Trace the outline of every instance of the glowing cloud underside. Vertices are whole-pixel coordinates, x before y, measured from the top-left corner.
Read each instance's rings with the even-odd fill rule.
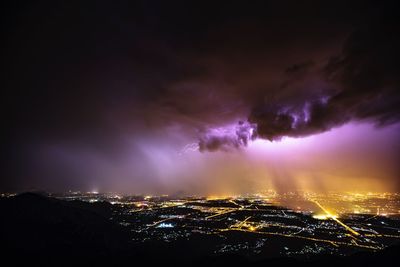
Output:
[[[38,168],[44,168],[49,176],[62,180],[71,179],[91,189],[107,190],[131,193],[174,193],[180,191],[187,193],[224,195],[257,192],[267,189],[273,189],[279,192],[297,190],[316,191],[321,192],[334,190],[343,191],[395,191],[399,188],[398,179],[399,169],[397,160],[400,149],[398,140],[399,124],[383,128],[377,128],[370,124],[361,124],[352,123],[323,133],[301,138],[284,137],[278,141],[270,141],[258,138],[248,140],[247,145],[225,151],[219,150],[212,152],[199,152],[199,147],[194,138],[190,139],[182,134],[179,129],[172,128],[164,131],[162,137],[149,135],[145,138],[134,138],[125,145],[123,157],[118,158],[83,148],[56,144],[40,147],[34,150]],[[69,170],[64,172],[60,174],[60,170]]]

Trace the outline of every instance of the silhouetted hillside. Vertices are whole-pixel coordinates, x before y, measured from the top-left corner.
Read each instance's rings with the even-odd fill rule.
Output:
[[[2,216],[0,229],[3,243],[9,253],[14,256],[16,261],[28,259],[26,258],[19,258],[28,256],[34,259],[57,259],[63,256],[68,256],[67,261],[72,258],[86,256],[89,258],[93,258],[103,255],[124,251],[129,243],[128,235],[124,233],[123,229],[112,223],[105,217],[87,208],[87,203],[77,203],[62,201],[31,193],[25,193],[15,197],[0,200],[0,207]]]

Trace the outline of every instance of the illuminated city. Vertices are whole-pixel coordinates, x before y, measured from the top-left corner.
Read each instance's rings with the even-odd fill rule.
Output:
[[[327,254],[345,255],[360,250],[377,251],[400,241],[400,195],[388,193],[339,193],[319,194],[292,192],[281,195],[271,190],[259,194],[244,196],[222,196],[198,197],[194,196],[179,198],[166,195],[158,196],[123,196],[111,193],[104,194],[96,192],[73,192],[62,194],[52,194],[51,196],[65,201],[107,202],[112,204],[112,215],[109,219],[129,229],[133,241],[139,243],[149,241],[175,242],[183,239],[188,242],[197,236],[213,237],[213,253],[218,254],[233,252],[252,256],[270,253],[274,256],[288,256],[309,257],[314,254]],[[292,203],[291,207],[284,207],[288,200]]]

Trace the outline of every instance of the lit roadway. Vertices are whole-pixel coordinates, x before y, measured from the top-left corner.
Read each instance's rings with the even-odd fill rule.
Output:
[[[342,226],[351,233],[356,236],[359,236],[360,234],[342,222],[337,218],[337,216],[332,215],[327,209],[322,206],[319,202],[315,200],[310,200],[313,202],[323,210],[327,215],[327,217],[332,219],[336,222]]]
[[[348,246],[353,246],[363,248],[365,249],[378,250],[382,248],[378,247],[359,244],[355,241],[353,240],[349,243],[338,241],[308,237],[297,235],[278,233],[265,232],[259,231],[251,230],[236,228],[230,228],[226,229],[222,229],[220,230],[221,232],[228,231],[239,231],[257,234],[264,235],[275,236],[279,236],[291,238],[295,238],[313,241],[315,242],[319,242],[328,243],[337,247],[341,245]]]
[[[335,241],[333,240],[310,237],[298,235],[300,233],[304,230],[304,229],[292,234],[288,234],[272,232],[256,231],[260,227],[255,227],[251,224],[248,223],[251,216],[248,217],[236,224],[228,228],[223,229],[219,229],[220,232],[233,231],[238,231],[245,232],[262,235],[277,236],[307,240],[317,242],[321,242],[330,244],[337,247],[341,246],[350,246],[362,248],[366,249],[377,250],[381,249],[381,247],[361,244],[357,242],[358,240],[352,236],[359,236],[360,234],[345,224],[332,214],[318,202],[314,200],[310,200],[320,207],[326,214],[328,218],[330,218],[349,231],[352,235],[348,235],[352,238],[350,242]],[[241,208],[231,208],[226,210],[207,217],[205,218],[208,219],[213,218],[219,216],[230,213],[234,211],[245,210],[250,210],[252,209],[247,209],[243,206],[238,204],[232,200],[228,202],[234,203]],[[282,226],[278,227],[286,228]]]
[[[251,233],[256,234],[274,236],[278,236],[290,238],[295,238],[313,241],[316,242],[321,242],[330,244],[337,247],[341,245],[358,247],[366,249],[377,250],[381,247],[365,245],[357,243],[358,240],[352,239],[350,243],[325,239],[322,239],[298,235],[302,230],[296,233],[292,234],[288,234],[272,232],[257,231],[258,227],[255,227],[248,223],[252,216],[248,216],[242,221],[228,228],[218,230],[222,232],[231,231],[238,231]],[[343,223],[338,220],[334,220],[354,234],[359,235],[359,234]],[[324,208],[318,204],[327,214],[330,218],[334,219],[335,217]],[[232,209],[231,211],[216,214],[210,217],[213,217],[232,212]],[[242,207],[235,210],[242,210]]]

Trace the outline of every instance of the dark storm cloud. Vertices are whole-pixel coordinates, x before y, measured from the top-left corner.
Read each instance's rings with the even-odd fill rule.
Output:
[[[249,118],[250,122],[257,124],[257,132],[260,137],[272,140],[285,136],[303,136],[326,131],[350,121],[350,120],[369,121],[379,125],[384,125],[398,122],[400,118],[400,73],[399,69],[400,55],[400,49],[398,20],[395,14],[383,14],[385,15],[357,29],[347,40],[340,55],[331,59],[322,69],[305,74],[311,63],[296,64],[286,70],[291,76],[299,73],[299,77],[290,82],[285,84],[285,87],[295,86],[297,80],[302,80],[304,75],[321,76],[325,83],[325,87],[332,89],[303,99],[296,97],[295,102],[278,104],[268,101],[258,106],[254,107]]]
[[[43,1],[34,3],[3,3],[2,32],[5,40],[2,55],[5,72],[2,81],[3,94],[1,106],[5,129],[2,149],[7,167],[5,176],[14,177],[1,185],[15,185],[28,184],[25,177],[45,177],[44,172],[36,171],[33,158],[36,147],[56,145],[72,148],[83,147],[86,155],[111,157],[114,161],[127,157],[127,140],[152,135],[168,143],[168,129],[177,129],[183,140],[198,140],[200,151],[229,150],[244,146],[257,134],[262,138],[275,139],[285,136],[299,136],[324,131],[353,119],[370,119],[384,124],[398,120],[398,77],[396,70],[398,57],[395,21],[374,21],[374,17],[389,18],[382,10],[385,4],[366,1],[336,1],[328,4],[317,1],[265,1],[246,3],[222,2],[207,4],[202,1],[185,4],[169,1],[67,1]],[[340,53],[343,41],[352,32],[351,36]],[[134,159],[144,158],[139,152],[135,152]],[[222,125],[231,125],[226,129],[220,129]],[[236,123],[247,118],[246,123]]]
[[[92,3],[45,1],[41,3],[9,7],[4,25],[7,35],[5,62],[10,73],[5,87],[10,89],[4,105],[15,116],[11,121],[10,129],[33,131],[40,135],[76,137],[99,135],[102,143],[114,134],[115,126],[111,121],[122,113],[125,118],[136,121],[141,118],[149,125],[164,123],[181,115],[194,118],[201,123],[220,122],[224,120],[218,118],[223,114],[236,112],[235,102],[242,102],[247,108],[252,100],[262,95],[271,78],[263,78],[263,73],[252,74],[279,60],[289,61],[275,54],[284,54],[287,48],[298,43],[297,39],[304,33],[311,42],[321,42],[327,34],[336,35],[345,27],[335,21],[336,11],[341,11],[345,21],[352,15],[343,11],[344,4],[337,4],[327,7],[312,2],[290,6],[273,2],[255,3],[249,5],[220,3],[209,6],[201,2],[185,5],[155,1],[123,1],[112,4],[105,1]],[[160,121],[158,116],[165,114],[165,108],[170,110],[170,117]],[[295,16],[300,11],[305,12],[304,16]],[[310,11],[312,6],[321,12]],[[313,26],[311,33],[305,28]],[[258,84],[252,84],[251,78]]]

